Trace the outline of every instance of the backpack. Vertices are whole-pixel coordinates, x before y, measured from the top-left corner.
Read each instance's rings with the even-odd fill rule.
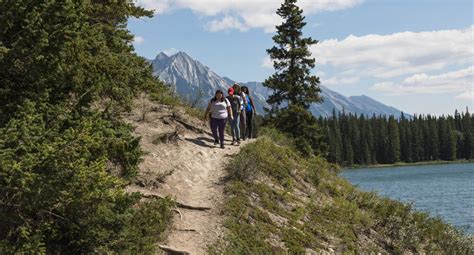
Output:
[[[246,111],[248,112],[252,112],[253,110],[251,103],[250,96],[248,95],[245,97],[247,98]]]

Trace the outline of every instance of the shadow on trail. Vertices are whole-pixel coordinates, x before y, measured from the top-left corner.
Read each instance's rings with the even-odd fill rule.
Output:
[[[214,146],[208,144],[205,142],[213,143],[214,141],[213,139],[204,137],[199,137],[195,139],[187,138],[185,138],[185,140],[193,143],[199,146],[209,148],[214,148]]]

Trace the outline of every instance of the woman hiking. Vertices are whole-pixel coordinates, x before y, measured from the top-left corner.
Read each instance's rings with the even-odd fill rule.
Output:
[[[246,129],[246,118],[245,109],[247,100],[246,99],[246,94],[242,92],[241,88],[239,84],[235,83],[233,86],[234,92],[235,95],[239,95],[240,97],[240,102],[241,106],[239,111],[240,113],[240,131],[242,139],[245,141],[246,139],[245,133]]]
[[[214,96],[209,103],[204,116],[204,118],[206,121],[210,113],[211,118],[210,125],[214,140],[214,145],[217,145],[220,141],[220,146],[223,150],[225,148],[224,143],[224,134],[226,124],[228,117],[232,122],[233,118],[232,111],[230,102],[225,98],[223,93],[221,90],[217,90]]]
[[[254,114],[256,114],[255,103],[254,105],[253,99],[250,95],[250,92],[247,86],[244,86],[241,88],[243,93],[245,93],[247,102],[245,109],[246,119],[246,128],[245,135],[246,133],[248,139],[252,139],[253,132],[252,128],[253,124],[252,122]]]
[[[241,106],[241,97],[238,95],[236,95],[234,90],[232,87],[228,89],[228,96],[227,98],[230,102],[233,115],[233,119],[230,124],[231,128],[232,140],[232,145],[236,145],[234,144],[240,145],[240,118],[241,110],[240,112]]]

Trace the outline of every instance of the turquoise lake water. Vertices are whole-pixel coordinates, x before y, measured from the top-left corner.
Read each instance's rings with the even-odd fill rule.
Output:
[[[355,169],[342,171],[341,175],[365,191],[375,191],[381,195],[394,199],[405,202],[413,203],[416,209],[422,210],[427,212],[434,216],[439,216],[448,222],[464,230],[468,233],[474,234],[474,163],[468,163],[464,164],[457,164],[414,166],[383,168]]]

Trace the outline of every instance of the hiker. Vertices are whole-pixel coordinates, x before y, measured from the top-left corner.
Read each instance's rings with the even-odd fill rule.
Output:
[[[241,105],[241,97],[238,95],[236,95],[234,90],[232,87],[228,89],[228,96],[227,98],[230,102],[233,115],[233,119],[230,124],[231,128],[232,140],[232,145],[240,145],[240,117],[241,111],[240,113]]]
[[[242,140],[246,141],[246,137],[245,133],[246,129],[246,118],[245,109],[247,100],[246,99],[246,94],[242,92],[241,88],[239,84],[235,83],[233,86],[234,92],[235,95],[239,95],[240,97],[241,108],[240,109],[240,132]]]
[[[245,106],[246,120],[246,129],[245,133],[246,133],[248,139],[251,139],[253,134],[252,126],[253,124],[252,122],[254,114],[256,114],[255,103],[254,105],[253,99],[250,95],[250,92],[247,86],[243,86],[241,89],[243,93],[245,93],[247,101],[246,108]]]
[[[223,93],[221,90],[217,90],[214,96],[209,103],[204,116],[204,119],[207,120],[210,112],[210,125],[214,140],[214,145],[217,145],[220,141],[220,146],[223,150],[225,148],[224,143],[224,137],[226,122],[229,117],[232,122],[233,116],[230,102],[225,98]]]

